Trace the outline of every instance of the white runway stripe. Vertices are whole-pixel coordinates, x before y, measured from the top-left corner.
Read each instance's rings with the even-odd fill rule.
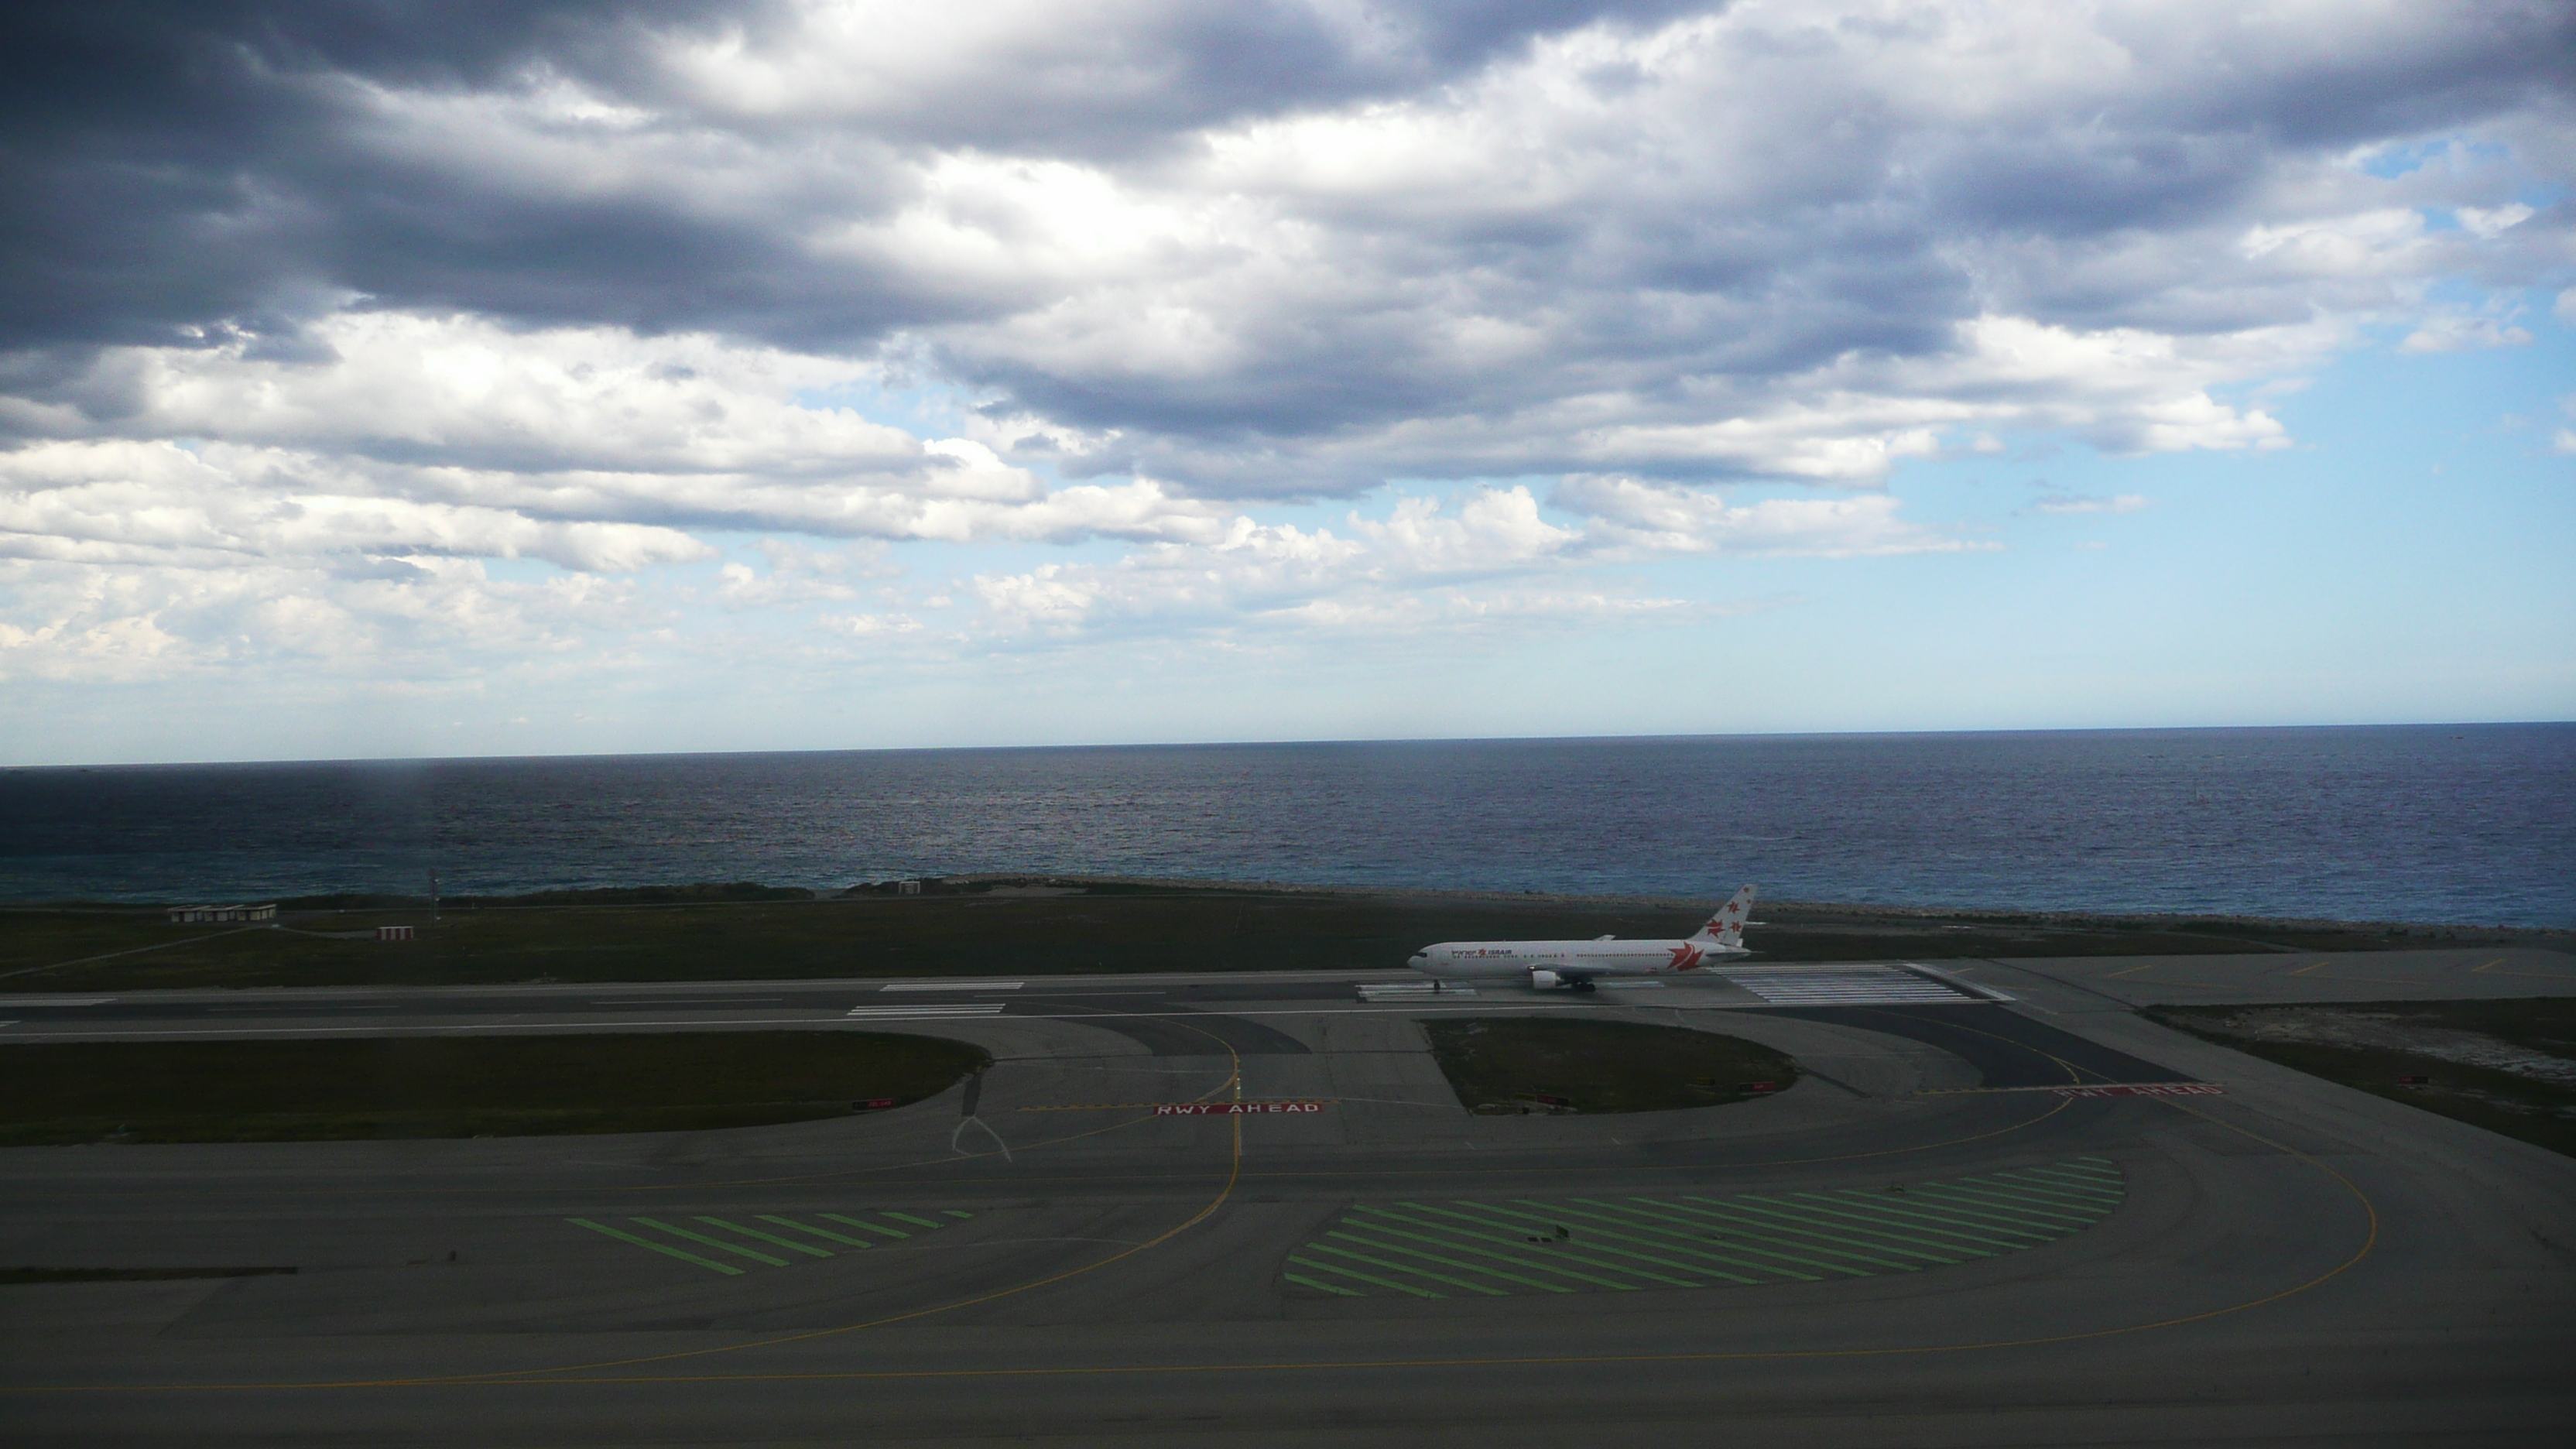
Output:
[[[991,981],[965,980],[948,981],[912,982],[889,984],[878,988],[882,992],[969,991],[1009,991],[1023,989],[1025,981]]]
[[[1771,968],[1724,969],[1717,974],[1761,998],[1765,1003],[1785,1005],[1844,1005],[1971,1002],[1979,999],[1919,976],[1887,968],[1865,967],[1828,970],[1791,970]]]
[[[1007,1002],[984,1002],[930,1003],[914,1005],[865,1005],[852,1008],[846,1015],[850,1018],[872,1020],[989,1016],[1003,1012]]]

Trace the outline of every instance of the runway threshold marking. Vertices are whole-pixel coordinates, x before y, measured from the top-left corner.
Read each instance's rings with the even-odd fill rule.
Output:
[[[740,1276],[745,1269],[697,1254],[654,1235],[613,1227],[589,1218],[566,1218],[568,1224],[729,1276]],[[750,1246],[645,1216],[626,1219],[633,1226],[778,1267],[795,1266],[791,1260],[776,1257]],[[838,1251],[785,1237],[774,1232],[711,1215],[691,1215],[693,1223],[817,1259],[838,1256]],[[836,1213],[818,1213],[814,1216],[898,1241],[911,1239],[917,1231],[936,1231],[952,1224],[906,1212],[876,1208],[871,1215],[910,1224],[911,1231]],[[755,1214],[758,1221],[863,1252],[881,1245],[779,1214]],[[975,1214],[950,1208],[942,1212],[951,1220],[967,1220]]]
[[[2033,1167],[1886,1188],[1704,1196],[1544,1199],[1357,1204],[1322,1235],[1288,1254],[1291,1287],[1338,1296],[1372,1296],[1373,1291],[1439,1298],[1461,1289],[1490,1297],[1518,1292],[1571,1293],[1819,1281],[1917,1271],[2010,1254],[2061,1240],[2108,1217],[2125,1199],[2125,1177],[2109,1159],[2084,1157]]]

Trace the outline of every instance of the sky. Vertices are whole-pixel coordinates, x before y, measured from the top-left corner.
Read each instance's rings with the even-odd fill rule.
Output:
[[[1581,0],[874,3],[111,3],[11,7],[0,49],[0,764],[1239,740],[2561,720],[2576,708],[2576,0],[2101,3]]]

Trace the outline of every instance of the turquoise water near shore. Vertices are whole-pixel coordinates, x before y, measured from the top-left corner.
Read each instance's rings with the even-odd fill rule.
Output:
[[[1214,745],[11,769],[0,772],[0,899],[223,900],[355,891],[419,892],[432,867],[453,894],[732,879],[833,889],[864,880],[977,871],[1048,871],[1323,884],[1714,896],[1753,880],[1775,897],[1872,903],[2576,926],[2576,724]]]

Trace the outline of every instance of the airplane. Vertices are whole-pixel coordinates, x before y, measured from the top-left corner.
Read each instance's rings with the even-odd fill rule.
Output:
[[[1525,974],[1532,989],[1594,990],[1594,978],[1605,976],[1659,976],[1691,971],[1710,961],[1752,954],[1740,941],[1756,892],[1756,886],[1744,885],[1693,936],[1683,940],[1624,940],[1611,936],[1575,941],[1480,941],[1436,943],[1411,956],[1407,965],[1439,982],[1497,978]]]

